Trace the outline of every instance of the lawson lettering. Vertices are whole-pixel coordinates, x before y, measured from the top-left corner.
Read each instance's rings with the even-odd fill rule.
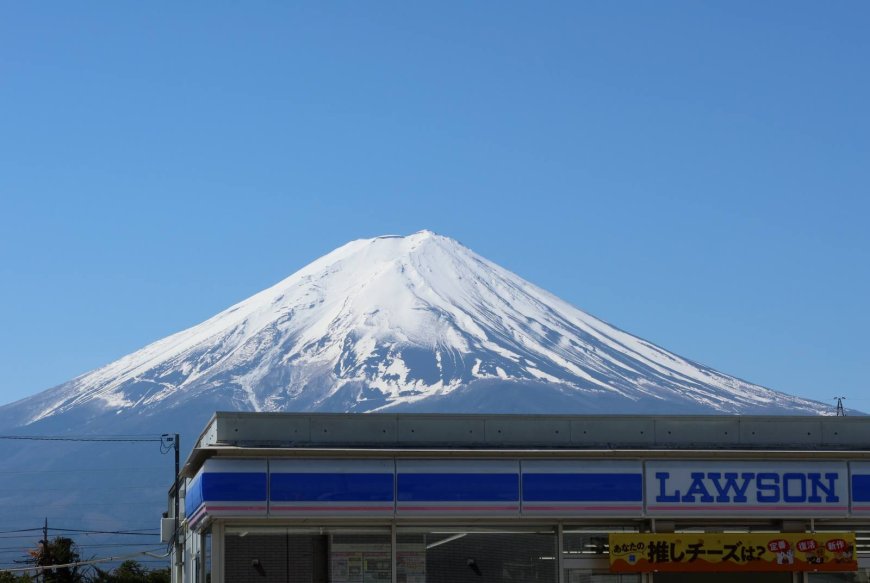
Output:
[[[840,501],[837,491],[836,484],[840,476],[835,472],[787,472],[783,473],[763,472],[691,472],[688,483],[678,484],[672,483],[670,471],[655,472],[655,478],[658,483],[657,503],[732,503],[736,504],[757,503],[787,503],[791,504],[806,503],[835,503]]]

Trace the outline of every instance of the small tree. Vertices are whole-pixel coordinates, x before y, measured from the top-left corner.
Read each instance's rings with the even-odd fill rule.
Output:
[[[38,547],[29,552],[33,564],[40,567],[50,567],[54,565],[65,565],[80,562],[80,556],[77,547],[72,539],[64,537],[57,537],[51,541],[41,541]],[[78,565],[73,566],[49,568],[44,570],[44,583],[81,583],[85,580]]]
[[[65,565],[81,562],[80,554],[73,540],[65,537],[58,537],[46,544],[42,540],[37,548],[29,551],[30,558],[28,562],[39,568],[43,568],[36,580],[42,583],[170,583],[170,572],[168,568],[150,571],[135,560],[126,560],[111,571],[105,571],[94,565],[83,568],[77,565],[66,567],[51,567],[55,565]],[[34,583],[29,575],[16,576],[11,573],[0,572],[0,583]]]
[[[147,575],[146,569],[140,564],[133,560],[127,560],[122,563],[114,570],[112,579],[113,583],[140,583],[146,581]]]
[[[94,576],[90,579],[90,583],[170,583],[170,574],[169,569],[164,569],[149,571],[138,562],[131,560],[127,560],[120,564],[117,568],[110,572],[107,572],[97,568]]]
[[[93,576],[90,580],[90,583],[169,583],[170,580],[169,569],[158,569],[155,571],[150,571],[135,561],[125,561],[110,572],[97,568]]]
[[[147,583],[170,583],[171,579],[170,568],[164,568],[162,569],[153,570],[148,572]]]

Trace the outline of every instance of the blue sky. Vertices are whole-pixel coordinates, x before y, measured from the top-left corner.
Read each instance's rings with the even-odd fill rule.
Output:
[[[638,2],[395,2],[3,3],[0,14],[0,404],[39,392],[205,319],[351,239],[428,228],[449,236],[608,322],[724,372],[783,391],[826,401],[844,394],[847,406],[870,410],[867,367],[870,321],[870,199],[870,4],[863,2]]]

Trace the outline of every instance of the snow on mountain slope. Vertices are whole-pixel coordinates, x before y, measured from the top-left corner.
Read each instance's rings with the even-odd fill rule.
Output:
[[[156,342],[117,361],[34,397],[0,408],[0,426],[23,425],[87,410],[86,418],[104,415],[150,415],[196,402],[198,406],[263,411],[299,410],[350,411],[394,410],[488,412],[569,412],[820,413],[826,406],[750,384],[685,359],[600,321],[480,256],[450,238],[424,231],[406,237],[388,236],[350,242],[305,267],[284,280],[200,324]]]

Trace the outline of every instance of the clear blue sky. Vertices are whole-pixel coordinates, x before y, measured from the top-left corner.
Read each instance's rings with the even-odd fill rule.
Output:
[[[870,411],[870,227],[870,5],[866,2],[786,2],[188,2],[4,2],[0,11],[0,404],[39,392],[205,319],[351,239],[428,228],[449,236],[604,320],[688,357],[759,384],[832,403],[835,395],[847,395],[846,405]]]

